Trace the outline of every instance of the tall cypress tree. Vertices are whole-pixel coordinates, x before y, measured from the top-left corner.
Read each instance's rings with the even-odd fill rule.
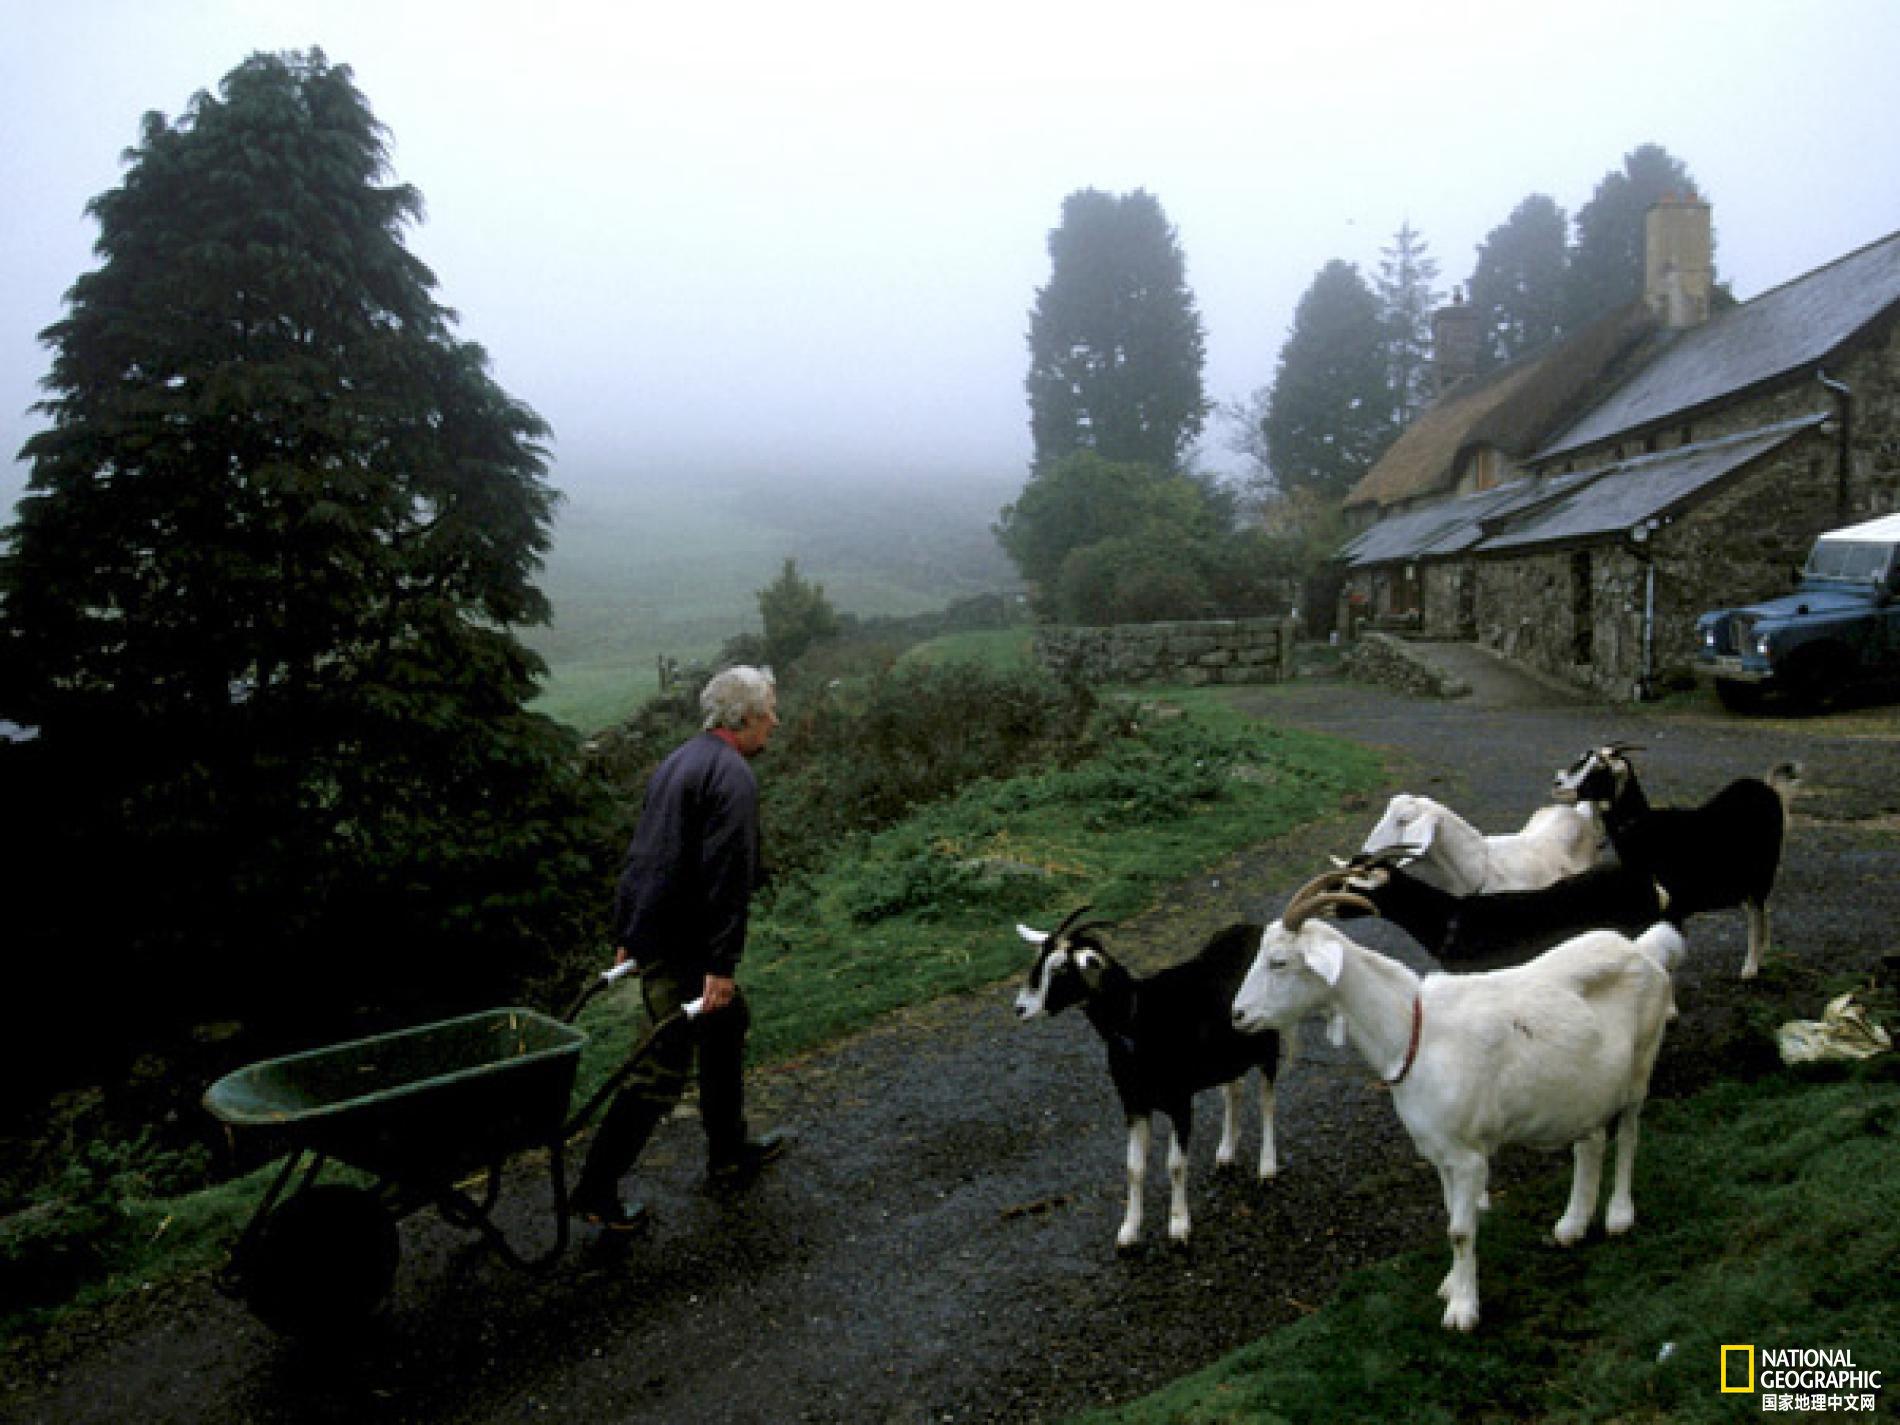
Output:
[[[1093,451],[1109,461],[1142,463],[1171,474],[1182,467],[1211,410],[1204,388],[1205,332],[1185,275],[1185,258],[1158,200],[1143,191],[1117,196],[1090,189],[1072,194],[1063,204],[1061,225],[1050,233],[1051,278],[1036,294],[1028,339],[1031,361],[1026,381],[1036,468],[1043,469],[1076,452]]]
[[[582,915],[571,898],[593,894],[588,795],[572,769],[570,736],[526,707],[542,667],[511,630],[548,616],[534,582],[557,496],[545,480],[544,422],[492,381],[482,349],[458,339],[429,272],[402,243],[421,198],[387,179],[385,135],[347,69],[316,52],[253,56],[171,122],[148,114],[121,184],[92,201],[100,263],[71,287],[65,316],[42,336],[53,352],[27,494],[0,550],[0,714],[40,733],[6,752],[21,784],[44,790],[27,856],[48,889],[82,875],[114,890],[87,910],[83,938],[152,1028],[164,1015],[263,1015],[411,1001],[453,950],[456,986],[477,1000],[526,969]],[[76,937],[70,909],[49,900],[24,922],[49,963]],[[297,964],[297,994],[277,995],[289,961]]]
[[[1568,222],[1562,209],[1550,197],[1535,193],[1518,204],[1505,223],[1492,230],[1480,247],[1470,286],[1470,300],[1480,319],[1479,367],[1485,370],[1555,340],[1562,332],[1568,258],[1567,242]]]
[[[1281,352],[1263,426],[1274,482],[1287,494],[1310,490],[1331,501],[1344,496],[1398,434],[1386,358],[1385,333],[1378,301],[1354,265],[1336,259],[1323,268],[1296,307],[1294,326]]]

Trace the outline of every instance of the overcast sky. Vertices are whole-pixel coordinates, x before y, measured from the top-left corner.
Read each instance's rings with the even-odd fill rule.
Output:
[[[29,411],[49,359],[36,334],[61,315],[63,293],[94,262],[87,200],[114,186],[145,111],[176,115],[253,51],[319,46],[354,77],[391,136],[395,177],[422,190],[428,218],[408,239],[507,389],[553,423],[557,484],[684,474],[889,470],[893,479],[1022,472],[1030,452],[1022,387],[1028,307],[1048,274],[1046,239],[1066,194],[1083,187],[1153,192],[1176,227],[1208,336],[1207,393],[1227,402],[1269,382],[1298,299],[1328,259],[1355,261],[1369,277],[1401,221],[1423,234],[1447,287],[1469,276],[1476,246],[1528,193],[1546,192],[1572,215],[1628,150],[1655,141],[1686,163],[1714,205],[1720,273],[1744,300],[1900,227],[1900,0],[1587,0],[1572,4],[1241,0],[1060,3],[626,0],[622,3],[244,0],[0,0],[0,446],[0,497],[17,495],[25,468],[4,461],[39,424]],[[1210,464],[1233,464],[1210,425]]]

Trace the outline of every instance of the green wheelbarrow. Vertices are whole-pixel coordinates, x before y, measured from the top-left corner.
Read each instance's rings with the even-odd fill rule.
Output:
[[[630,962],[604,973],[580,996],[562,1020],[519,1006],[491,1010],[251,1064],[216,1081],[203,1096],[206,1109],[234,1132],[267,1131],[290,1144],[281,1169],[239,1239],[218,1284],[278,1331],[305,1336],[348,1332],[386,1300],[400,1257],[399,1221],[430,1205],[455,1226],[473,1230],[511,1266],[533,1272],[560,1258],[571,1240],[564,1146],[662,1036],[699,1013],[696,1000],[648,1031],[624,1064],[578,1112],[568,1113],[585,1034],[570,1023],[593,996],[637,970]],[[493,1219],[508,1159],[536,1148],[547,1152],[556,1223],[554,1242],[533,1255],[517,1249]],[[357,1170],[358,1181],[322,1180],[332,1162]]]

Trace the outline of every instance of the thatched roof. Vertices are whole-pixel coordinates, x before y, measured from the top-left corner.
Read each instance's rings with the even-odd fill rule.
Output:
[[[1453,489],[1455,481],[1455,459],[1473,426],[1499,409],[1524,385],[1535,367],[1531,362],[1517,362],[1455,388],[1426,409],[1401,434],[1346,497],[1346,508],[1370,504],[1385,507]]]
[[[1347,508],[1372,504],[1382,508],[1454,490],[1466,453],[1480,446],[1494,446],[1516,460],[1528,457],[1554,428],[1573,418],[1593,391],[1615,375],[1655,330],[1655,323],[1640,301],[1611,314],[1570,337],[1528,354],[1475,381],[1461,384],[1419,415],[1345,499]]]

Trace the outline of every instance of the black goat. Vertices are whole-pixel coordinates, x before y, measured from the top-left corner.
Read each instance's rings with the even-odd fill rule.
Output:
[[[1078,1003],[1106,1046],[1110,1073],[1128,1122],[1126,1214],[1117,1238],[1118,1248],[1132,1247],[1140,1237],[1152,1115],[1163,1112],[1172,1126],[1167,1165],[1171,1184],[1170,1238],[1185,1243],[1191,1229],[1184,1187],[1195,1093],[1216,1086],[1223,1088],[1224,1123],[1216,1162],[1225,1168],[1237,1157],[1241,1084],[1250,1069],[1261,1071],[1262,1138],[1259,1175],[1263,1180],[1278,1173],[1274,1139],[1274,1078],[1281,1053],[1277,1034],[1245,1035],[1234,1029],[1231,1005],[1259,947],[1263,925],[1235,924],[1215,934],[1194,958],[1145,977],[1134,976],[1107,953],[1082,908],[1049,935],[1019,925],[1019,935],[1039,948],[1026,985],[1016,998],[1016,1014],[1025,1021],[1056,1014]]]
[[[1678,923],[1696,913],[1742,907],[1748,917],[1748,949],[1741,977],[1755,977],[1770,944],[1769,901],[1777,875],[1793,796],[1800,783],[1800,767],[1793,762],[1778,764],[1764,779],[1743,778],[1730,783],[1698,808],[1652,808],[1626,754],[1642,749],[1628,744],[1610,744],[1584,753],[1568,768],[1555,773],[1553,794],[1558,801],[1595,803],[1608,837],[1621,864],[1653,878],[1669,896],[1670,916]]]
[[[1367,900],[1383,918],[1397,924],[1448,969],[1463,971],[1488,970],[1522,963],[1574,936],[1593,929],[1612,929],[1637,934],[1658,922],[1673,919],[1668,900],[1652,877],[1615,862],[1598,865],[1539,889],[1461,896],[1451,894],[1404,871],[1405,854],[1389,852],[1358,855],[1342,868],[1350,874],[1343,887]],[[1346,903],[1335,914],[1342,920],[1361,917],[1368,912]]]

